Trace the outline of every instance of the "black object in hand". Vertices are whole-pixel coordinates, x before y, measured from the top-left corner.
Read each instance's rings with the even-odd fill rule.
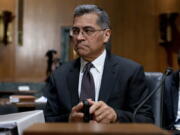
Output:
[[[83,103],[83,107],[82,111],[84,114],[84,119],[83,117],[84,122],[88,122],[93,119],[93,115],[89,113],[89,109],[91,105],[89,104],[87,100],[82,101]]]

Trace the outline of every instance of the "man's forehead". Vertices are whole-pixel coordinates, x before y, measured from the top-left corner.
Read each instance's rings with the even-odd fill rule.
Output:
[[[89,14],[85,14],[80,16],[76,16],[73,21],[73,25],[77,26],[81,25],[79,26],[83,25],[84,27],[84,25],[87,26],[92,26],[97,25],[98,15],[95,13],[87,13]]]

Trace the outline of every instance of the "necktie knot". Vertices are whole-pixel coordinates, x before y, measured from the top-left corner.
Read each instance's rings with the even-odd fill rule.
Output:
[[[83,72],[90,71],[90,70],[93,66],[94,65],[90,62],[86,64],[83,70]]]

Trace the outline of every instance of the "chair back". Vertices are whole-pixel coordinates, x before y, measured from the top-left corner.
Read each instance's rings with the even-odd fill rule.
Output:
[[[161,88],[160,88],[152,95],[151,100],[152,108],[154,116],[155,121],[155,125],[159,127],[162,127],[162,122],[161,124],[162,119],[161,112],[161,97],[162,93],[161,92]],[[146,79],[148,87],[150,91],[150,92],[154,90],[155,88],[159,87],[161,79],[162,79],[162,76],[163,74],[159,72],[145,72]]]

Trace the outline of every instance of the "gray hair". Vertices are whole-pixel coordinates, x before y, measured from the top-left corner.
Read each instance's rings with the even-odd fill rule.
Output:
[[[110,22],[108,14],[102,9],[95,5],[80,5],[76,7],[74,11],[74,18],[80,16],[81,16],[85,14],[92,13],[96,13],[98,15],[99,19],[98,18],[97,23],[101,28],[105,29],[110,28]]]

